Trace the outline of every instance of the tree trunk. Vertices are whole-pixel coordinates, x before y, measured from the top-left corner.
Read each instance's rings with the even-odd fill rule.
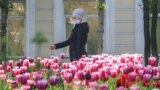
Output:
[[[148,65],[148,59],[150,55],[151,50],[150,49],[150,34],[149,27],[150,29],[149,24],[149,0],[143,0],[143,5],[144,3],[143,7],[144,5],[143,9],[144,13],[144,40],[145,38],[144,43],[145,46],[144,47],[144,53],[145,65]]]
[[[151,45],[152,51],[152,55],[157,58],[157,62],[159,58],[158,54],[157,45],[157,34],[156,36],[157,32],[156,34],[157,28],[157,23],[158,9],[158,0],[152,0],[152,20],[151,33]],[[158,66],[158,61],[157,64]]]
[[[7,30],[6,29],[7,25],[8,13],[9,10],[8,5],[8,0],[4,0],[3,3],[3,5],[1,7],[1,12],[2,10],[1,15],[1,41],[2,39],[1,46],[1,59],[6,60],[7,58],[7,37],[6,39],[7,35]]]
[[[104,25],[104,9],[103,8],[99,8],[98,14],[99,18],[99,24],[98,37],[98,54],[102,54],[103,50],[103,39]],[[101,4],[105,2],[105,0],[99,0],[100,5]]]

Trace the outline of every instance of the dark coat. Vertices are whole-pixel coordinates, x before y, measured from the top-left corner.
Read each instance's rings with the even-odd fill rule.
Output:
[[[69,49],[70,59],[71,61],[78,60],[80,59],[82,55],[86,55],[85,44],[86,44],[88,35],[89,29],[88,23],[85,22],[85,23],[76,24],[71,33],[70,38],[69,36],[68,40],[65,41],[60,43],[54,44],[56,45],[56,49],[64,47],[69,45]]]

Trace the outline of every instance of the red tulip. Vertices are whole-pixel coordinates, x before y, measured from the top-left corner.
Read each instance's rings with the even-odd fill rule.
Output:
[[[38,80],[36,83],[36,85],[38,89],[39,90],[46,90],[47,86],[48,88],[48,84],[47,80]]]
[[[155,57],[149,57],[148,61],[151,66],[154,66],[157,62],[157,58]]]

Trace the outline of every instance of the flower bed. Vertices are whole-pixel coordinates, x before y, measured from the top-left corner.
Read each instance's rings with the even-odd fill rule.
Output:
[[[151,64],[147,66],[143,66],[142,63],[143,59],[143,55],[139,54],[129,54],[117,55],[113,56],[111,55],[104,54],[100,55],[96,55],[89,57],[84,56],[78,61],[76,61],[68,63],[62,63],[58,62],[60,61],[57,57],[53,56],[49,58],[45,58],[43,59],[39,57],[35,59],[28,57],[29,58],[23,60],[21,59],[16,61],[10,60],[1,64],[0,67],[0,86],[2,90],[151,90],[154,88],[160,88],[160,67],[155,67],[156,62],[156,58],[152,57],[149,58],[149,64]],[[61,61],[65,60],[63,55],[62,54]]]

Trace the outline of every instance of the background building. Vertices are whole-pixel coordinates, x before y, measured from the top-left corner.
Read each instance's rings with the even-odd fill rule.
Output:
[[[21,57],[26,56],[36,56],[36,46],[30,41],[34,36],[36,32],[43,32],[46,37],[50,40],[42,45],[42,49],[41,56],[44,57],[48,57],[52,55],[58,55],[62,52],[67,52],[67,48],[56,50],[54,52],[49,50],[48,47],[51,44],[66,40],[68,37],[72,28],[72,27],[68,22],[70,16],[72,11],[76,8],[81,7],[85,9],[88,20],[90,27],[89,37],[87,45],[87,50],[89,54],[96,54],[97,48],[97,40],[98,18],[98,11],[94,8],[96,4],[95,0],[11,0],[14,4],[14,8],[10,11],[9,15],[8,28],[8,48],[10,52],[8,55],[12,57],[13,56],[17,56]],[[104,53],[112,54],[133,53],[143,53],[144,44],[143,27],[143,5],[141,0],[106,0],[107,6],[105,10],[105,16],[104,23],[105,21],[104,44]],[[158,44],[160,48],[160,35],[156,35],[158,36]],[[160,32],[160,28],[159,27],[157,34]],[[160,18],[158,18],[159,23],[160,22]],[[160,26],[160,23],[157,24]]]

